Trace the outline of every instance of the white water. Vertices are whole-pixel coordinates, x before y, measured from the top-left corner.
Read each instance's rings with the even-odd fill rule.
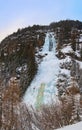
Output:
[[[36,104],[40,101],[36,101],[38,100],[38,96],[42,101],[41,100],[40,104],[43,103],[47,103],[49,104],[53,101],[51,100],[55,100],[56,102],[57,89],[56,87],[57,75],[59,71],[59,62],[56,56],[55,57],[56,50],[55,52],[56,44],[53,33],[47,33],[46,35],[45,42],[41,53],[40,51],[41,56],[42,55],[47,54],[43,59],[43,60],[39,66],[37,75],[35,77],[31,84],[27,90],[24,97],[24,102],[28,104],[29,105],[35,106],[35,104]],[[49,45],[51,41],[52,45],[52,46],[50,50],[49,49]],[[40,91],[42,91],[41,94],[42,95],[39,95]],[[42,88],[41,84],[42,86],[42,83],[44,87]],[[41,90],[42,89],[44,90]],[[42,96],[44,97],[41,97]]]

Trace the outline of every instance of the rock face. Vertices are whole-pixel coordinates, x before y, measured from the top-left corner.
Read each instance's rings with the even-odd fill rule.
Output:
[[[64,35],[60,27],[60,29],[59,29],[58,27],[59,31],[56,31],[56,38],[57,46],[56,50],[57,48],[57,52],[56,56],[59,58],[60,62],[60,72],[58,78],[57,87],[58,85],[59,94],[60,96],[67,91],[66,88],[69,87],[70,87],[72,81],[73,84],[74,80],[75,80],[78,87],[79,87],[80,91],[81,94],[82,92],[82,85],[81,85],[82,83],[81,78],[82,80],[81,76],[82,78],[81,74],[82,76],[82,60],[81,56],[82,52],[81,54],[82,47],[81,49],[82,43],[82,31],[77,28],[78,29],[71,28],[71,30],[65,33],[71,34],[69,35],[71,36],[66,38],[66,36],[63,40],[62,35]]]
[[[3,81],[6,85],[8,83],[11,78],[11,77],[15,77],[20,80],[20,85],[22,89],[22,94],[24,94],[24,93],[34,77],[37,72],[38,65],[36,59],[35,54],[36,54],[38,50],[40,50],[42,46],[44,43],[45,35],[45,31],[41,29],[42,30],[37,29],[25,28],[26,29],[19,30],[15,33],[14,33],[3,40],[0,45],[0,77],[1,79],[3,74]]]

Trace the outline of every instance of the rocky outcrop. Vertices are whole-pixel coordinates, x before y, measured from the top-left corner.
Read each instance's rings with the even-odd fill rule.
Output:
[[[37,53],[37,49],[36,49],[37,47],[39,51],[44,43],[45,35],[45,31],[43,30],[29,30],[29,28],[24,28],[26,29],[19,30],[15,33],[14,33],[3,40],[0,45],[0,76],[1,78],[2,74],[5,81],[3,81],[7,84],[11,78],[11,77],[15,77],[20,80],[20,86],[22,90],[22,95],[23,95],[33,79],[36,73],[37,73],[38,65],[37,63],[35,54]]]

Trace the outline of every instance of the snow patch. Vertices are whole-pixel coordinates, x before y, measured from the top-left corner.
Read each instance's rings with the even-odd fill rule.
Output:
[[[82,130],[82,122],[79,122],[79,123],[67,126],[63,128],[57,129],[58,130]]]
[[[73,52],[73,48],[72,50],[71,46],[67,46],[62,49],[60,50],[64,53],[69,53]]]
[[[82,61],[77,61],[77,63],[79,63],[81,70],[82,68]]]

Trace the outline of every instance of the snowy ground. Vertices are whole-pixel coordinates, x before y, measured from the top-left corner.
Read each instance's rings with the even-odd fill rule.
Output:
[[[55,102],[57,98],[56,94],[57,96],[56,80],[57,82],[57,75],[59,71],[59,61],[55,55],[56,52],[55,47],[56,49],[56,44],[53,33],[47,33],[46,35],[45,42],[43,48],[41,52],[38,52],[42,55],[47,54],[43,59],[43,60],[40,64],[38,70],[38,72],[31,84],[27,90],[24,97],[24,102],[28,104],[29,105],[35,106],[38,107],[42,104],[45,103],[51,103],[55,98]]]
[[[63,128],[57,129],[58,130],[82,130],[82,122],[79,122],[79,123],[67,126]]]

